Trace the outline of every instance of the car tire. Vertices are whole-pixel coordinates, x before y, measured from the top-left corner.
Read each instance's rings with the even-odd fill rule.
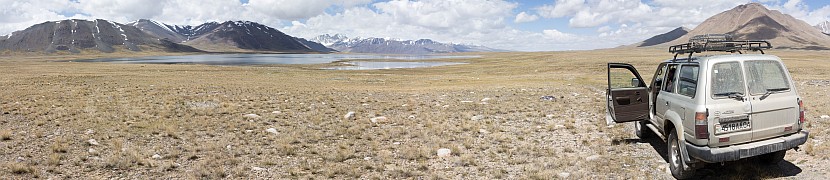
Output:
[[[779,163],[779,162],[783,161],[784,158],[786,154],[786,150],[782,150],[780,151],[774,152],[766,154],[761,155],[760,157],[760,161],[763,163],[768,164],[770,165]]]
[[[642,121],[635,122],[635,132],[636,136],[642,140],[648,139],[649,138],[654,137],[654,132],[645,125],[649,124],[647,120],[640,120]]]
[[[670,130],[669,141],[667,142],[668,148],[667,147],[668,153],[667,152],[669,163],[670,169],[672,176],[678,179],[686,179],[690,178],[695,174],[695,170],[688,167],[687,162],[683,161],[682,155],[686,153],[679,146],[685,145],[680,142],[677,134],[674,129]]]

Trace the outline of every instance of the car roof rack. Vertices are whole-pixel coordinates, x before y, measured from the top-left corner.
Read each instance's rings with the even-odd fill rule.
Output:
[[[772,47],[771,42],[760,40],[746,40],[742,41],[734,40],[730,34],[706,34],[702,35],[696,35],[689,39],[689,43],[680,44],[668,47],[670,52],[675,54],[673,61],[677,61],[677,55],[689,53],[687,60],[691,62],[693,53],[701,53],[705,51],[717,51],[743,54],[743,51],[759,51],[764,55],[764,49],[771,49]]]

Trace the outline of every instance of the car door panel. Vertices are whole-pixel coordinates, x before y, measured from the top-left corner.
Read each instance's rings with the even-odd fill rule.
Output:
[[[642,78],[634,67],[630,64],[618,63],[608,63],[608,87],[607,92],[608,96],[607,103],[608,115],[617,123],[643,120],[648,118],[649,108],[649,95],[648,90],[644,83],[641,82]],[[627,80],[635,81],[626,78],[633,77],[637,79],[639,83],[630,85],[626,85],[621,83]]]

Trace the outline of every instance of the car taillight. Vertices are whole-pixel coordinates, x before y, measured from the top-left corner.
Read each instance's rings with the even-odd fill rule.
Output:
[[[708,129],[707,112],[696,112],[695,117],[695,137],[698,139],[708,139],[709,135]]]
[[[799,110],[799,122],[800,124],[804,124],[806,120],[805,117],[805,112],[804,112],[805,110],[803,104],[803,103],[799,98],[798,102]]]

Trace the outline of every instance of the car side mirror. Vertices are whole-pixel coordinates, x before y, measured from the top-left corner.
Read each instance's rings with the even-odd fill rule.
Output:
[[[640,87],[641,83],[639,79],[637,78],[632,78],[631,81],[631,86],[634,87]]]

